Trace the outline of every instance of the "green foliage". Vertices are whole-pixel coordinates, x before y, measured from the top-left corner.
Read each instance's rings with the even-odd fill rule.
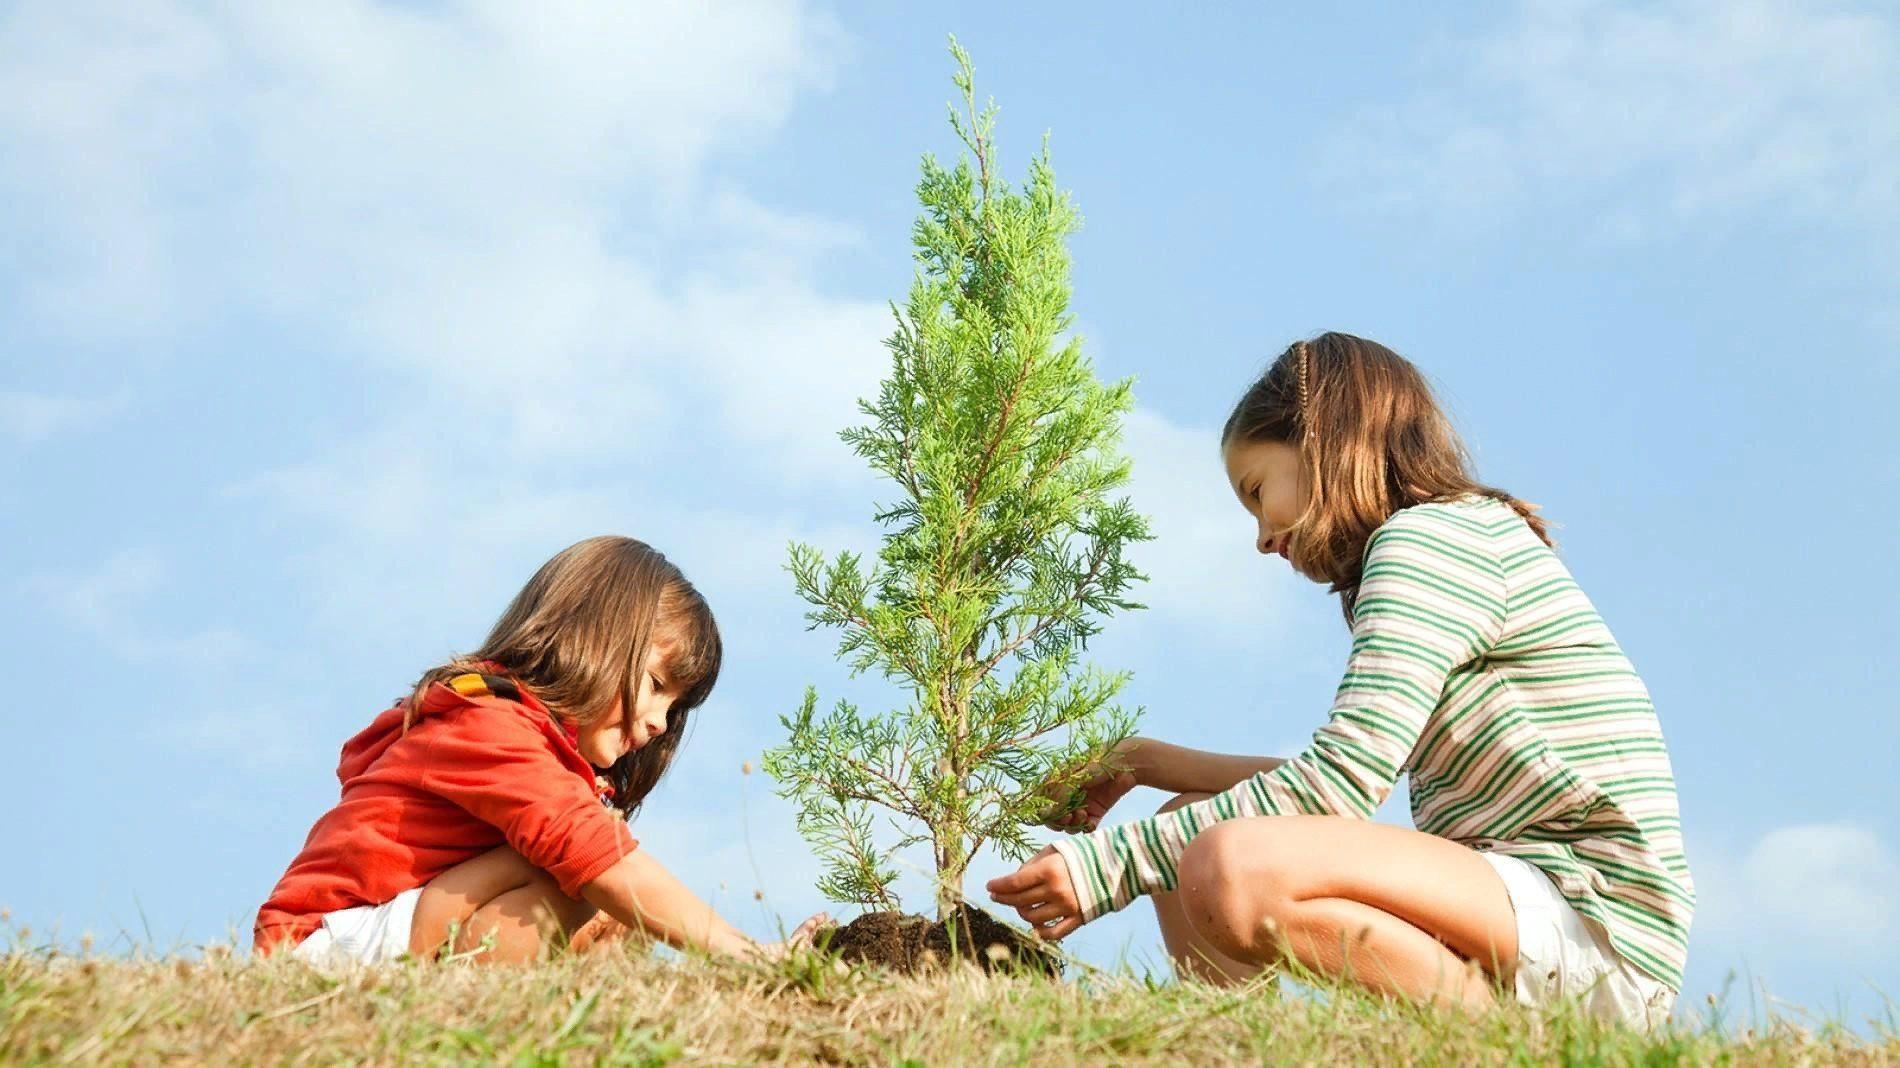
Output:
[[[1100,671],[1081,657],[1105,616],[1138,606],[1127,598],[1140,576],[1123,552],[1150,533],[1123,494],[1130,467],[1118,449],[1121,418],[1131,407],[1131,382],[1100,383],[1071,330],[1069,238],[1080,222],[1069,196],[1057,188],[1045,144],[1015,191],[996,175],[993,104],[977,110],[969,56],[952,40],[963,109],[950,108],[950,123],[964,150],[952,167],[926,155],[917,189],[923,210],[913,229],[917,275],[888,340],[892,366],[875,399],[860,403],[868,422],[841,435],[873,469],[896,485],[896,497],[876,510],[884,541],[874,562],[794,544],[788,566],[812,624],[840,630],[839,656],[857,673],[876,672],[908,691],[909,704],[885,715],[867,715],[846,701],[821,716],[815,691],[785,723],[791,738],[766,755],[765,767],[801,806],[799,828],[832,865],[821,886],[833,899],[892,907],[896,852],[928,842],[937,873],[940,916],[959,899],[962,873],[986,843],[1015,858],[1033,851],[1024,826],[1049,805],[1042,785],[1074,778],[1132,730],[1133,715],[1113,702],[1127,675]],[[874,837],[876,810],[887,813],[890,835]]]

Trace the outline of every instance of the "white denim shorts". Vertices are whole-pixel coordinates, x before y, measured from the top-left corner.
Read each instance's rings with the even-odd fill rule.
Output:
[[[1501,876],[1516,915],[1518,958],[1512,981],[1517,1000],[1535,1008],[1573,1001],[1598,1018],[1622,1021],[1645,1032],[1667,1020],[1675,1000],[1675,992],[1620,957],[1601,928],[1588,922],[1564,897],[1550,877],[1537,867],[1517,857],[1485,851],[1481,854]]]
[[[293,956],[324,969],[333,969],[394,963],[408,953],[414,916],[423,889],[418,887],[403,892],[384,904],[343,909],[324,915],[321,926],[294,949]]]

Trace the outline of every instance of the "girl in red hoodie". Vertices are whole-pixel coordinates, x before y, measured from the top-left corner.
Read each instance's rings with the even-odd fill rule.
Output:
[[[629,537],[597,537],[572,546],[548,561],[516,596],[479,650],[424,673],[412,692],[345,744],[338,773],[342,788],[339,804],[322,816],[257,917],[254,938],[260,953],[286,949],[317,963],[373,963],[454,951],[493,960],[527,960],[557,945],[581,950],[635,929],[680,947],[740,955],[771,953],[807,939],[824,916],[811,917],[786,943],[760,946],[728,924],[648,854],[638,850],[626,824],[676,753],[688,713],[706,700],[719,672],[722,642],[706,601],[659,552]]]

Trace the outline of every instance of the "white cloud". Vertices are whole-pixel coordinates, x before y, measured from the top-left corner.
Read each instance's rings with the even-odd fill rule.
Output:
[[[126,600],[148,594],[159,584],[160,567],[155,555],[148,551],[128,551],[119,552],[88,573],[58,577],[42,575],[28,580],[28,585],[42,594],[53,608],[69,621],[95,631],[107,629],[115,624]]]
[[[651,539],[711,586],[734,570],[777,597],[788,597],[780,566],[788,536],[849,542],[792,515],[814,486],[861,485],[866,476],[836,436],[884,369],[885,303],[822,293],[811,280],[817,259],[863,243],[854,226],[777,210],[722,174],[722,160],[770,137],[797,99],[824,88],[848,43],[830,17],[797,0],[536,6],[467,2],[417,8],[350,0],[315,10],[175,3],[18,8],[0,17],[0,137],[17,148],[0,166],[1,255],[36,268],[17,309],[50,344],[143,353],[148,360],[225,359],[229,347],[179,344],[193,330],[242,331],[264,361],[278,347],[314,355],[315,367],[285,377],[351,395],[346,418],[288,445],[302,456],[236,482],[232,491],[284,520],[280,549],[315,620],[359,641],[398,637],[426,618],[461,620],[488,614],[542,558],[582,535],[616,530]],[[20,402],[6,426],[23,434],[78,422],[80,412]]]
[[[867,513],[830,522],[812,518],[791,506],[757,500],[709,476],[722,468],[715,457],[683,462],[688,474],[670,479],[665,471],[594,469],[568,472],[504,451],[499,462],[486,466],[462,446],[394,429],[338,444],[296,466],[269,473],[233,490],[257,499],[299,532],[289,566],[305,593],[298,599],[317,629],[355,641],[408,644],[453,622],[459,633],[489,620],[542,560],[582,537],[617,532],[644,539],[671,557],[709,597],[732,642],[769,649],[767,634],[803,625],[783,567],[790,540],[810,541],[829,551],[870,549],[875,535]],[[469,632],[456,640],[472,643],[480,634]],[[683,485],[692,492],[669,494],[666,489]],[[425,656],[447,651],[430,644]]]
[[[701,392],[709,407],[724,409],[726,430],[734,439],[757,447],[764,463],[796,477],[808,478],[821,473],[851,483],[863,481],[865,467],[836,436],[842,428],[862,422],[857,400],[874,395],[890,360],[880,341],[893,327],[887,306],[872,302],[818,301],[803,285],[769,277],[759,282],[734,286],[691,285],[684,296],[684,326],[689,340],[680,349],[698,354],[690,389]]]
[[[336,721],[332,709],[315,695],[283,692],[282,688],[259,695],[227,695],[218,703],[194,707],[179,716],[147,723],[144,731],[150,745],[208,755],[220,765],[257,778],[323,769],[326,759],[333,759],[340,747],[339,739],[329,736],[327,728]]]
[[[13,390],[0,390],[0,435],[25,444],[33,444],[62,433],[88,430],[99,426],[126,409],[126,398],[121,395],[102,397],[74,397]]]
[[[440,574],[488,574],[530,545],[540,556],[582,531],[625,529],[662,541],[671,529],[755,542],[724,554],[728,561],[770,559],[774,585],[785,539],[814,524],[772,517],[807,501],[812,485],[866,490],[869,475],[836,437],[887,366],[885,302],[825,295],[809,280],[817,258],[864,242],[850,225],[776,211],[718,172],[720,152],[772,131],[800,93],[823,87],[842,45],[836,27],[797,4],[576,6],[558,15],[479,3],[417,11],[355,2],[295,15],[251,6],[141,6],[135,17],[49,9],[16,12],[0,61],[12,105],[0,105],[0,129],[42,151],[34,170],[0,170],[0,186],[32,203],[66,253],[42,297],[88,306],[149,307],[193,321],[248,308],[332,353],[339,387],[374,389],[373,418],[238,486],[304,526],[291,549],[320,599],[346,620]],[[1139,503],[1154,514],[1161,540],[1139,551],[1156,580],[1143,594],[1176,619],[1257,620],[1274,579],[1252,556],[1205,435],[1142,412],[1129,421]],[[653,504],[689,470],[700,502]],[[61,93],[70,72],[104,66],[112,76]]]
[[[712,377],[746,386],[710,399],[714,423],[764,439],[792,470],[809,471],[814,451],[784,413],[786,397],[811,397],[824,418],[880,364],[881,304],[826,298],[808,284],[809,258],[858,239],[848,227],[774,212],[711,173],[719,155],[772,132],[801,93],[824,87],[845,40],[830,19],[792,0],[713,5],[578,3],[551,8],[471,2],[417,10],[356,0],[307,11],[224,3],[15,8],[0,35],[0,132],[16,149],[0,167],[0,188],[19,223],[0,243],[36,280],[17,300],[45,334],[77,346],[131,338],[161,349],[181,331],[239,313],[260,317],[381,386],[432,400],[403,411],[404,424],[463,409],[486,409],[486,444],[550,459],[635,449],[700,428],[673,409],[682,382]]]
[[[1738,861],[1718,856],[1696,863],[1700,901],[1699,931],[1756,945],[1769,958],[1845,953],[1877,960],[1900,951],[1900,862],[1873,830],[1850,824],[1807,824],[1775,828],[1756,840]]]
[[[1900,231],[1900,189],[1889,178],[1900,166],[1900,25],[1879,8],[1848,4],[1806,4],[1783,0],[1700,0],[1634,5],[1585,0],[1522,4],[1505,26],[1430,56],[1428,82],[1409,105],[1366,113],[1328,146],[1323,175],[1374,208],[1443,218],[1459,225],[1514,225],[1531,213],[1548,226],[1553,207],[1581,209],[1593,222],[1594,237],[1615,241],[1638,239],[1699,223],[1730,224],[1754,214],[1777,221],[1791,217],[1854,231],[1869,227],[1889,237]]]
[[[22,591],[42,603],[54,617],[95,637],[115,655],[128,662],[141,664],[160,663],[203,668],[225,664],[252,652],[252,645],[243,635],[224,627],[178,630],[151,626],[143,621],[145,607],[164,586],[167,571],[158,556],[147,549],[119,551],[92,569],[76,573],[41,573],[25,578]]]
[[[1199,640],[1229,641],[1258,648],[1265,633],[1287,621],[1279,609],[1305,581],[1276,560],[1265,561],[1254,548],[1254,525],[1234,498],[1220,459],[1217,428],[1183,427],[1150,410],[1137,409],[1125,420],[1124,446],[1134,465],[1130,494],[1136,506],[1150,518],[1155,540],[1132,550],[1135,561],[1151,578],[1135,595],[1168,624],[1187,627]]]

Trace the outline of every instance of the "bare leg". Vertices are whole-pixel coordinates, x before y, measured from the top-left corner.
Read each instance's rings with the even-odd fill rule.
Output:
[[[468,953],[478,951],[492,937],[492,946],[475,958],[487,962],[523,962],[539,959],[545,951],[563,946],[596,914],[592,905],[566,897],[549,874],[533,867],[513,849],[503,846],[454,867],[426,885],[419,900],[411,934],[411,954],[420,957],[436,955],[454,937],[451,952]]]
[[[1264,963],[1243,963],[1227,956],[1196,930],[1187,917],[1178,892],[1164,892],[1151,895],[1164,944],[1172,960],[1178,978],[1193,978],[1220,985],[1239,983],[1251,978],[1262,969]],[[1168,812],[1211,796],[1204,793],[1183,793],[1164,803],[1158,811]]]
[[[1283,948],[1319,975],[1351,981],[1383,993],[1478,1007],[1493,1002],[1491,977],[1509,973],[1517,955],[1515,915],[1501,879],[1476,852],[1437,836],[1366,821],[1327,816],[1279,816],[1229,820],[1200,833],[1181,856],[1178,898],[1191,929],[1231,960],[1256,967],[1276,959]]]

